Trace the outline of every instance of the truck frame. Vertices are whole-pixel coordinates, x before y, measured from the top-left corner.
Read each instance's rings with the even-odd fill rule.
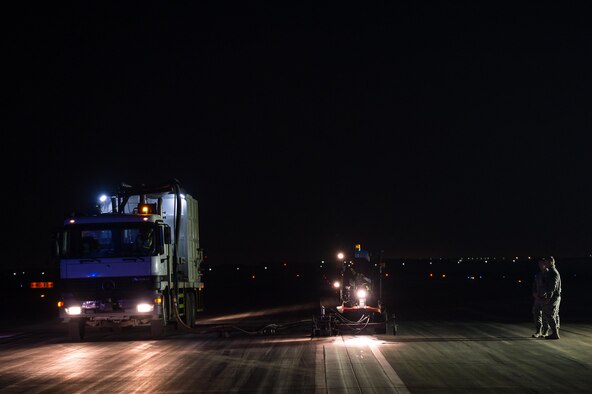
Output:
[[[57,251],[59,259],[61,297],[58,303],[60,319],[68,326],[68,335],[71,340],[84,340],[86,327],[112,327],[149,326],[152,337],[161,337],[168,326],[183,324],[190,327],[195,327],[196,313],[203,310],[203,290],[202,273],[203,253],[199,241],[198,201],[183,190],[176,179],[169,183],[155,187],[122,185],[116,193],[99,204],[94,214],[83,216],[74,215],[66,219],[57,237]]]

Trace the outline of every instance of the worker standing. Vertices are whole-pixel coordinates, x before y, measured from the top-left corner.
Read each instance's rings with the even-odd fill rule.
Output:
[[[545,306],[545,289],[543,281],[545,273],[546,275],[548,271],[545,259],[538,260],[539,271],[535,274],[532,288],[533,302],[532,313],[535,326],[535,333],[531,336],[534,338],[540,338],[548,335],[549,328],[549,324],[547,320],[543,319],[543,310]]]
[[[561,293],[562,289],[561,284],[561,278],[555,264],[555,260],[552,256],[545,259],[545,263],[547,270],[543,277],[543,282],[545,290],[544,294],[545,300],[543,308],[543,321],[547,321],[551,330],[551,334],[546,336],[545,339],[559,339],[560,318],[559,317],[559,308],[561,300]]]

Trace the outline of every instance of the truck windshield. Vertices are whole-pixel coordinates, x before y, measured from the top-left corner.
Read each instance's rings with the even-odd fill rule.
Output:
[[[155,255],[157,238],[156,226],[150,223],[111,223],[109,224],[84,224],[67,226],[64,230],[60,250],[61,258],[99,258],[145,256]]]

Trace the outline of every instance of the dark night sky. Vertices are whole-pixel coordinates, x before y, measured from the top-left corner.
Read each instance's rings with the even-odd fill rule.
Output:
[[[586,256],[592,253],[592,203],[590,136],[592,129],[592,28],[586,10],[566,7],[562,2],[513,3],[507,9],[496,3],[442,2],[438,5],[342,8],[342,4],[324,7],[236,8],[227,3],[216,6],[186,2],[116,2],[64,2],[14,10],[6,37],[10,56],[3,60],[11,65],[9,99],[15,106],[5,149],[18,157],[6,160],[5,186],[19,200],[10,214],[15,216],[17,241],[11,266],[45,261],[50,235],[70,211],[87,207],[99,193],[112,190],[120,183],[157,183],[175,177],[200,201],[202,244],[211,263],[286,261],[303,262],[329,258],[338,249],[350,249],[355,241],[372,250],[384,249],[390,257],[539,255]],[[31,248],[29,236],[40,239]],[[33,251],[24,258],[21,250]]]

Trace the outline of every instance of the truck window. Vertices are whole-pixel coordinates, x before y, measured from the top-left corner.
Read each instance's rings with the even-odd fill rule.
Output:
[[[102,225],[92,228],[87,225],[69,226],[64,232],[60,253],[64,258],[101,258],[135,256],[151,256],[155,254],[157,241],[156,232],[153,225],[145,223],[125,223],[109,226]]]

